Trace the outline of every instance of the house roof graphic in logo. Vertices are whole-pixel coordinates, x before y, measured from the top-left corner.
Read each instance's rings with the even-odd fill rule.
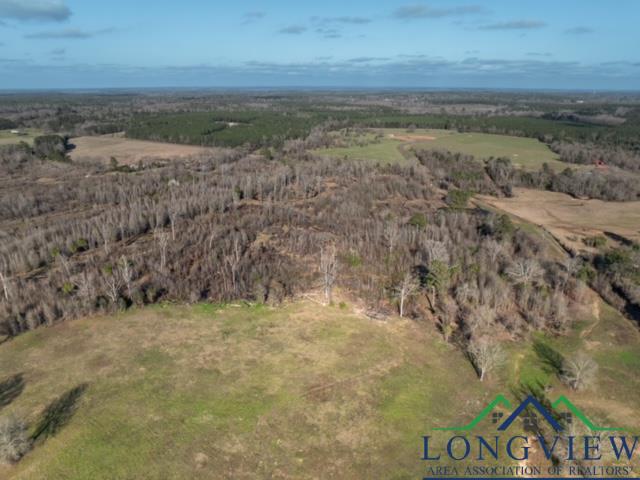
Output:
[[[552,428],[557,431],[562,431],[563,427],[558,423],[550,412],[533,396],[529,394],[511,414],[498,428],[499,431],[506,431],[515,419],[529,407],[531,407],[538,411]]]
[[[435,428],[435,430],[450,431],[467,431],[472,429],[499,405],[502,405],[507,408],[511,408],[511,404],[502,394],[498,394],[491,403],[486,406],[472,421],[467,424],[463,426],[447,427],[443,427]]]
[[[555,431],[562,431],[565,427],[551,414],[550,409],[555,410],[562,406],[569,410],[569,414],[580,420],[586,427],[593,431],[620,431],[624,430],[623,428],[601,427],[596,425],[583,413],[564,396],[561,396],[547,408],[538,400],[532,395],[528,395],[517,407],[498,427],[498,431],[504,431],[508,429],[517,417],[522,416],[525,421],[525,428],[528,420],[535,417],[537,423],[537,418],[532,410],[540,414]],[[445,431],[467,431],[471,430],[486,417],[493,412],[494,409],[500,406],[511,410],[511,404],[507,398],[503,395],[499,394],[471,421],[467,424],[462,426],[444,427],[433,428],[434,430]],[[502,412],[493,414],[494,424],[502,416]],[[567,415],[563,413],[562,416]]]

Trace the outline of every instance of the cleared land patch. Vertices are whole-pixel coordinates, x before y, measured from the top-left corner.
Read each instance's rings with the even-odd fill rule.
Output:
[[[333,307],[322,307],[310,302],[274,309],[263,307],[218,307],[206,304],[189,307],[157,306],[112,317],[79,320],[30,332],[0,346],[0,360],[4,375],[23,374],[25,391],[8,409],[28,417],[30,425],[37,425],[43,411],[50,402],[79,385],[87,384],[74,416],[59,432],[39,445],[1,478],[97,479],[126,478],[221,478],[267,478],[285,475],[289,478],[318,478],[318,471],[335,478],[414,478],[423,468],[418,454],[422,432],[434,425],[452,423],[457,410],[443,412],[438,406],[461,394],[447,379],[451,367],[470,396],[483,398],[484,393],[465,357],[441,342],[434,331],[432,338],[407,319],[383,323]]]
[[[472,155],[478,159],[486,159],[490,157],[502,157],[509,158],[514,165],[529,170],[539,170],[545,162],[555,170],[562,170],[572,165],[559,161],[557,155],[544,144],[535,139],[530,138],[480,133],[463,133],[443,131],[438,132],[433,140],[424,143],[420,140],[416,147],[433,148],[440,148],[456,152]]]
[[[3,379],[20,375],[25,389],[2,412],[23,416],[36,432],[46,410],[61,398],[73,400],[71,413],[57,430],[38,440],[34,449],[15,467],[0,467],[0,477],[12,479],[80,479],[145,478],[149,479],[220,478],[288,478],[344,478],[416,478],[425,472],[420,456],[421,435],[448,436],[432,428],[467,423],[499,393],[509,394],[520,382],[542,380],[551,384],[550,397],[565,394],[604,424],[616,421],[637,429],[636,419],[622,415],[624,408],[637,410],[638,377],[627,374],[625,367],[639,361],[638,333],[611,308],[584,340],[579,331],[595,322],[587,310],[568,338],[537,338],[564,354],[583,348],[586,341],[600,342],[597,358],[606,374],[606,405],[619,405],[620,411],[598,412],[599,389],[578,394],[566,391],[526,341],[506,345],[511,360],[490,380],[481,384],[461,351],[443,343],[436,329],[397,317],[382,323],[344,309],[302,302],[278,308],[200,304],[192,306],[159,305],[114,316],[83,319],[29,332],[0,346]],[[478,425],[474,433],[492,433],[496,427],[488,420]]]
[[[365,145],[354,145],[346,147],[338,147],[314,150],[314,153],[338,158],[345,158],[355,160],[371,161],[386,164],[400,163],[407,160],[399,148],[403,145],[402,139],[389,138],[385,138],[375,141],[372,135]]]
[[[389,129],[371,129],[369,133],[361,137],[361,144],[315,150],[315,153],[327,155],[334,157],[376,161],[382,163],[395,163],[405,161],[408,148],[440,149],[471,155],[480,160],[492,157],[505,157],[510,159],[515,166],[530,170],[539,170],[545,162],[554,170],[561,171],[568,167],[577,168],[591,168],[588,166],[569,164],[559,160],[557,155],[544,144],[535,139],[530,138],[479,133],[461,133],[449,130],[427,129]]]
[[[108,161],[114,156],[120,164],[134,164],[139,161],[148,159],[186,157],[203,153],[211,149],[203,147],[129,139],[117,134],[115,135],[90,136],[71,138],[70,143],[76,146],[69,154],[73,161],[80,161],[84,159],[95,159],[101,161]]]
[[[8,145],[17,144],[21,142],[25,142],[29,144],[32,144],[35,137],[43,134],[41,131],[37,129],[27,128],[29,129],[14,129],[21,133],[12,133],[13,129],[9,130],[0,130],[0,145]]]
[[[477,196],[481,201],[531,222],[544,227],[560,241],[567,246],[577,250],[584,249],[585,245],[581,240],[586,237],[610,232],[640,242],[640,202],[607,202],[595,199],[578,199],[562,193],[538,190],[515,188],[513,198],[499,198],[487,196]]]

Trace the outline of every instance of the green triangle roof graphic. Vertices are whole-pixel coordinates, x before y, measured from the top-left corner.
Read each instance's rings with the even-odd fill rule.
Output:
[[[594,425],[587,416],[583,413],[564,396],[562,395],[551,405],[555,409],[562,404],[569,410],[573,413],[575,417],[579,418],[590,430],[597,431],[620,431],[624,429],[622,428],[602,427]]]
[[[501,405],[509,409],[511,408],[511,404],[507,398],[502,394],[498,394],[491,403],[490,403],[471,421],[467,424],[462,426],[444,427],[438,427],[433,429],[439,431],[468,431],[472,429],[490,413],[496,406]],[[623,428],[605,427],[597,426],[579,409],[568,399],[563,394],[551,405],[554,410],[562,405],[565,407],[588,428],[593,431],[623,431]]]
[[[434,428],[434,430],[447,431],[458,430],[462,431],[466,431],[470,430],[488,415],[497,405],[501,404],[507,408],[511,408],[511,404],[502,394],[498,394],[491,403],[486,406],[473,420],[466,425],[462,426],[452,427],[444,427]]]

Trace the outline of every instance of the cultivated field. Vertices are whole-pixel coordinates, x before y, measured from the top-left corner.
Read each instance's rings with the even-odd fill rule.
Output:
[[[165,143],[129,139],[119,134],[114,135],[90,136],[71,138],[70,143],[76,146],[69,154],[73,161],[80,161],[88,159],[93,159],[101,161],[108,161],[113,157],[117,159],[120,164],[134,164],[141,160],[150,159],[186,157],[203,153],[210,149],[196,146]]]
[[[417,478],[424,473],[424,462],[420,460],[421,434],[441,435],[433,427],[466,424],[499,392],[511,398],[522,382],[551,384],[550,399],[565,393],[595,421],[638,429],[640,422],[628,412],[640,407],[636,393],[640,387],[638,377],[629,373],[640,365],[639,333],[614,311],[597,303],[582,312],[573,332],[565,338],[537,336],[537,347],[524,343],[506,343],[509,360],[497,375],[482,384],[461,351],[444,343],[435,328],[404,319],[372,320],[347,308],[325,307],[307,301],[282,307],[196,305],[192,307],[160,305],[109,317],[77,320],[30,332],[0,345],[1,385],[14,385],[2,413],[14,412],[28,419],[32,432],[39,434],[34,449],[18,465],[0,470],[0,477],[12,479],[88,479],[141,478],[152,479],[217,478],[239,479],[260,478]],[[567,354],[586,347],[602,368],[597,389],[579,394],[565,392],[541,351]],[[495,428],[488,419],[473,431],[487,432]],[[604,404],[600,392],[607,392]]]
[[[371,131],[382,136],[377,139],[373,134],[362,136],[364,145],[353,145],[346,147],[319,149],[314,152],[336,157],[363,160],[370,160],[382,163],[394,163],[406,161],[408,148],[440,149],[472,155],[479,160],[491,157],[505,157],[510,159],[514,165],[529,170],[539,170],[545,162],[557,172],[569,167],[586,168],[578,165],[571,165],[558,160],[557,156],[544,144],[535,139],[529,138],[479,133],[460,133],[448,130],[426,129],[376,129]]]
[[[33,143],[33,139],[37,136],[42,135],[41,130],[37,129],[29,128],[24,129],[19,129],[20,134],[11,133],[11,130],[0,130],[0,146],[5,145],[17,144],[22,141],[31,144]]]
[[[499,198],[487,196],[477,196],[481,201],[545,228],[565,245],[575,250],[585,249],[583,238],[608,232],[636,241],[640,241],[640,202],[606,202],[595,199],[577,199],[563,193],[516,188],[512,198]]]

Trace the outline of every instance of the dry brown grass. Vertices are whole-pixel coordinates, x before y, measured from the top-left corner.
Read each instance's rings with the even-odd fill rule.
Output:
[[[213,149],[203,147],[137,140],[125,138],[121,133],[112,135],[90,136],[73,138],[71,142],[75,147],[70,154],[72,160],[77,161],[92,159],[107,162],[114,156],[120,164],[132,165],[142,160],[156,159],[181,158],[202,154]]]
[[[574,250],[588,249],[581,240],[586,237],[610,232],[635,241],[640,241],[640,202],[609,202],[593,199],[584,200],[575,198],[562,193],[519,188],[514,190],[514,198],[498,198],[487,196],[478,196],[482,202],[521,218],[544,228],[560,241],[565,246]]]
[[[429,141],[436,140],[437,137],[431,135],[409,134],[398,135],[396,134],[389,134],[389,137],[397,140],[409,142],[425,141]]]

